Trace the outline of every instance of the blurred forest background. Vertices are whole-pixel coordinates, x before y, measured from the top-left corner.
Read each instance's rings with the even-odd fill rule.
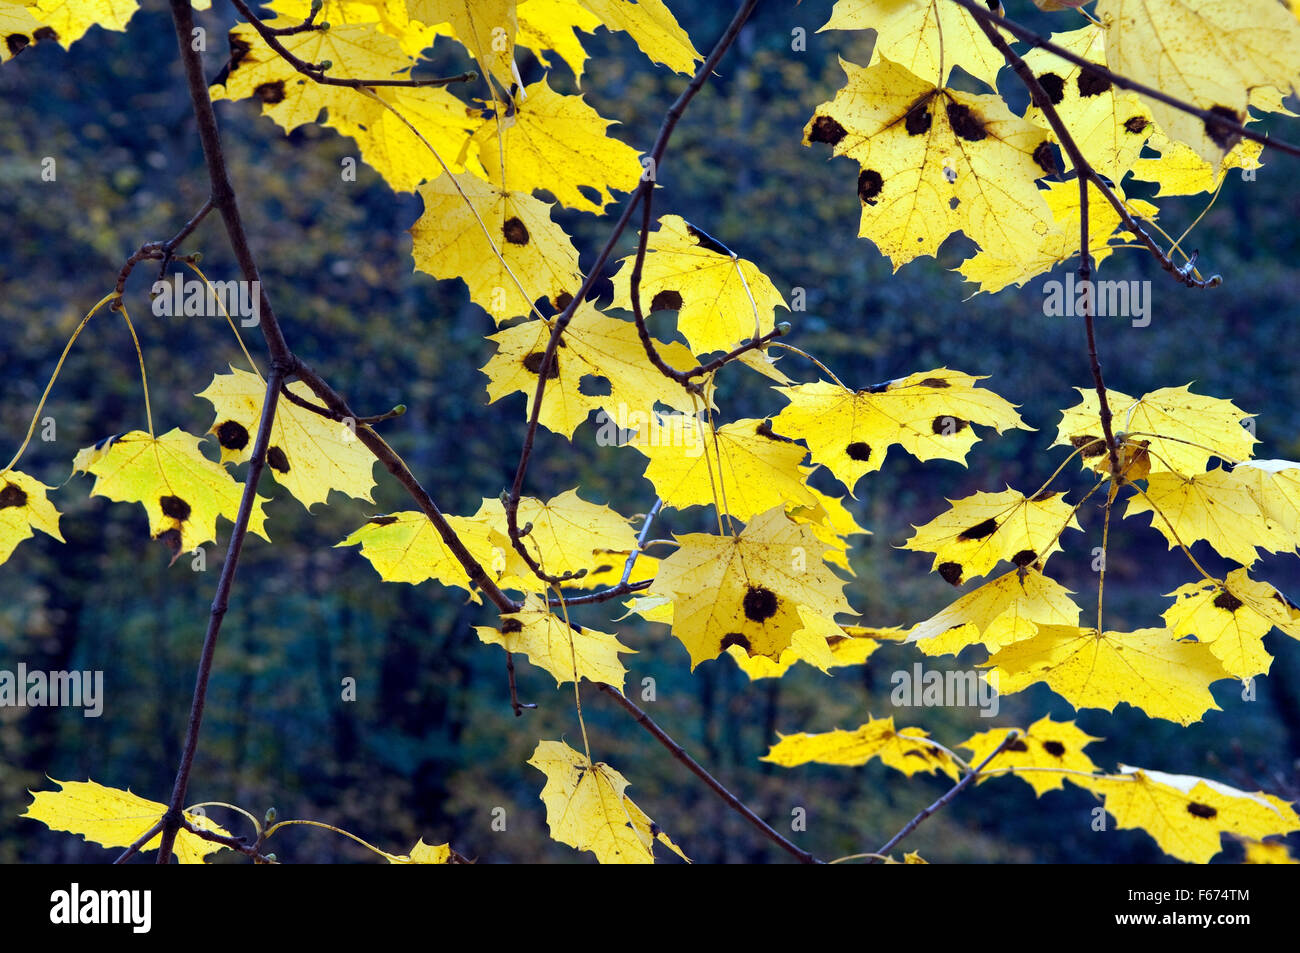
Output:
[[[481,644],[471,628],[494,618],[455,589],[383,583],[355,548],[331,548],[372,514],[410,508],[404,493],[381,469],[375,507],[337,495],[311,515],[268,480],[271,544],[249,540],[217,657],[190,801],[220,800],[339,825],[394,853],[423,838],[488,862],[593,860],[547,838],[539,772],[525,764],[538,738],[579,738],[571,691],[520,659],[520,696],[539,708],[513,717],[501,649]],[[761,266],[782,290],[808,289],[791,338],[857,387],[944,365],[981,375],[1036,428],[977,443],[968,464],[918,464],[900,450],[861,484],[852,512],[875,535],[855,538],[850,598],[868,625],[914,624],[955,598],[921,554],[895,548],[952,497],[1040,485],[1065,455],[1048,449],[1060,414],[1090,382],[1081,322],[1043,316],[1041,282],[978,298],[951,270],[964,254],[963,238],[898,273],[857,232],[856,164],[801,145],[802,125],[843,83],[836,56],[867,63],[871,33],[818,33],[831,0],[765,3],[679,127],[660,177],[657,214],[679,213]],[[367,413],[406,403],[407,415],[380,428],[447,513],[470,513],[509,484],[525,424],[521,395],[487,406],[484,375],[492,323],[457,283],[413,273],[408,229],[421,212],[418,197],[394,194],[367,165],[348,183],[338,173],[354,142],[312,125],[286,136],[250,101],[217,105],[241,205],[269,293],[294,348]],[[631,698],[648,675],[658,682],[650,714],[723,782],[783,832],[803,806],[808,829],[789,836],[824,859],[875,848],[948,786],[940,777],[906,778],[883,767],[779,769],[757,761],[777,732],[857,727],[871,714],[926,728],[948,745],[993,725],[1025,725],[1048,712],[1104,739],[1089,750],[1104,769],[1121,762],[1300,797],[1300,646],[1275,633],[1267,641],[1277,660],[1249,703],[1231,681],[1216,686],[1222,710],[1185,730],[1130,709],[1075,712],[1042,686],[1004,699],[994,720],[971,709],[894,709],[889,675],[924,658],[909,647],[886,646],[864,666],[824,675],[802,664],[778,680],[750,682],[726,656],[690,672],[686,651],[662,626],[620,622]],[[165,2],[147,0],[125,34],[94,30],[69,53],[43,42],[0,69],[0,334],[4,357],[0,417],[7,455],[20,439],[65,339],[141,242],[168,238],[206,198],[206,176]],[[165,801],[176,768],[200,644],[230,524],[198,573],[150,540],[142,507],[87,498],[91,479],[79,475],[57,495],[67,546],[37,534],[0,571],[0,668],[103,669],[107,700],[98,720],[71,709],[0,709],[0,861],[105,861],[115,853],[18,817],[46,777],[97,781]],[[1108,384],[1129,394],[1187,383],[1257,414],[1260,457],[1300,455],[1300,381],[1294,351],[1300,211],[1290,160],[1270,155],[1253,183],[1234,173],[1190,242],[1224,286],[1196,292],[1171,283],[1140,251],[1118,251],[1099,276],[1153,281],[1151,326],[1103,318],[1098,335]],[[1023,781],[1003,780],[966,793],[904,842],[931,860],[957,862],[1158,862],[1166,859],[1143,832],[1091,830],[1092,795],[1070,787],[1036,801]],[[629,777],[632,797],[697,861],[786,860],[608,700],[587,687],[584,708],[594,753]],[[57,420],[57,441],[32,443],[23,467],[49,484],[64,484],[76,449],[145,423],[133,348],[121,321],[103,311],[71,354],[46,412]],[[158,428],[205,432],[211,406],[193,396],[239,355],[224,321],[150,316],[148,263],[129,282],[127,301],[142,329]],[[623,33],[582,37],[593,57],[580,89],[625,142],[645,151],[685,78],[651,64]],[[597,446],[593,420],[569,444],[544,433],[526,491],[544,498],[572,487],[632,515],[654,500],[636,452]],[[1144,519],[1114,521],[1106,592],[1108,629],[1156,625],[1167,594],[1194,574]],[[1052,565],[1085,606],[1096,597],[1091,548],[1100,544],[1100,510],[1089,503]],[[297,827],[272,846],[283,861],[364,861],[375,856],[328,832]],[[737,368],[724,380],[723,411],[732,417],[772,414],[784,404],[758,376]],[[187,242],[213,280],[239,277],[215,215]],[[733,5],[669,2],[699,50],[709,50]],[[614,222],[555,209],[588,265]],[[209,29],[208,76],[224,65],[231,8],[220,2],[197,17]],[[711,513],[701,508],[661,516],[655,536],[709,530]],[[1203,210],[1207,197],[1163,201],[1161,222],[1176,234]],[[1265,557],[1258,574],[1288,592],[1300,588],[1295,560]],[[1008,12],[1043,29],[1075,28],[1077,18],[1052,19],[1015,0]],[[800,380],[816,379],[813,366],[787,355],[781,367]],[[557,59],[551,84],[575,92],[573,76]],[[520,73],[532,83],[543,67],[522,50]],[[58,158],[57,182],[39,180],[43,156]],[[357,679],[357,701],[340,701],[340,679]],[[1195,553],[1211,571],[1222,566],[1202,542]],[[455,72],[466,65],[445,51],[434,63]],[[491,830],[493,808],[507,810],[507,831]],[[794,28],[807,30],[807,51],[791,51]],[[974,654],[924,664],[970,667]],[[1086,487],[1073,464],[1061,486]],[[240,818],[212,811],[237,832]]]

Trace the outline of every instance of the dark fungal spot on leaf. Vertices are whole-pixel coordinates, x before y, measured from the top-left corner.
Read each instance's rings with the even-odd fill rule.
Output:
[[[614,567],[610,564],[603,564],[596,567],[593,571],[595,573],[600,573],[609,571]]]
[[[755,427],[755,433],[770,440],[787,443],[794,443],[795,441],[790,438],[777,434],[773,432],[770,419],[764,419]]]
[[[215,432],[219,443],[223,448],[236,451],[241,450],[249,444],[249,432],[244,426],[234,420],[227,420],[218,425]]]
[[[1023,752],[1028,751],[1028,747],[1026,743],[1018,737],[1008,742],[1004,747],[1003,751],[1016,752]]]
[[[507,241],[516,245],[526,245],[529,241],[529,234],[525,225],[518,217],[514,216],[506,220],[503,225],[503,234]]]
[[[917,386],[935,389],[945,389],[951,386],[950,382],[941,378],[926,378],[918,382]]]
[[[389,515],[378,515],[368,519],[366,523],[382,526],[390,525],[397,522],[397,517]]]
[[[932,432],[937,435],[945,435],[950,436],[960,432],[968,427],[968,422],[960,418],[945,415],[934,418],[932,422]]]
[[[932,124],[932,114],[928,106],[933,94],[929,93],[924,95],[910,107],[904,118],[904,126],[907,133],[912,136],[923,135],[930,131]]]
[[[573,299],[573,295],[567,292],[561,292],[555,299],[555,306],[557,311],[561,312],[568,308]]]
[[[283,79],[259,84],[254,90],[254,95],[266,104],[276,104],[282,102],[285,98],[285,88]]]
[[[963,567],[958,563],[949,561],[942,563],[937,567],[937,571],[942,578],[953,586],[959,586],[962,582],[964,571]]]
[[[854,442],[847,446],[845,452],[850,459],[861,462],[866,462],[870,459],[871,453],[871,449],[869,445],[863,442]]]
[[[26,506],[28,499],[28,495],[22,488],[12,483],[7,483],[0,491],[0,509]]]
[[[278,473],[287,473],[291,470],[289,461],[284,451],[277,446],[273,446],[268,449],[266,459],[269,466]]]
[[[58,41],[58,34],[54,29],[48,26],[42,26],[33,32],[33,38],[35,42]]]
[[[843,126],[830,116],[818,115],[814,119],[809,134],[809,142],[827,143],[833,146],[839,143],[847,134]]]
[[[1033,161],[1048,175],[1056,175],[1060,170],[1056,160],[1056,156],[1049,141],[1045,139],[1037,146],[1032,154]]]
[[[997,523],[993,518],[989,518],[961,532],[957,538],[961,540],[973,540],[986,538],[996,532],[997,528]]]
[[[502,620],[501,630],[503,634],[509,634],[522,631],[523,625],[520,619],[514,618]]]
[[[1032,550],[1023,550],[1018,552],[1013,556],[1011,561],[1018,567],[1023,568],[1031,565],[1037,561],[1037,553]]]
[[[732,252],[723,244],[695,226],[687,223],[687,231],[695,240],[699,247],[730,257]]]
[[[1047,94],[1052,105],[1059,105],[1064,97],[1064,79],[1058,74],[1050,72],[1038,76],[1038,81]]]
[[[744,614],[750,621],[763,622],[775,615],[779,604],[777,596],[770,590],[765,587],[750,585],[747,590],[742,602]]]
[[[164,515],[180,522],[188,520],[192,511],[190,505],[183,499],[174,495],[164,495],[159,498],[160,507]]]
[[[11,56],[15,56],[27,47],[31,41],[29,37],[24,34],[19,33],[15,33],[5,36],[5,43]]]
[[[1218,608],[1226,610],[1230,612],[1234,612],[1243,605],[1243,602],[1230,592],[1222,591],[1217,595],[1213,601],[1213,605]]]
[[[1065,745],[1058,741],[1053,740],[1043,741],[1043,747],[1045,751],[1054,757],[1060,758],[1065,754],[1066,750]]]
[[[872,170],[862,170],[858,180],[858,194],[861,201],[865,204],[874,206],[876,198],[881,192],[883,185],[883,178],[879,172]]]
[[[923,759],[927,756],[924,752],[914,749],[910,749],[904,752],[904,757],[918,757]]]
[[[1085,67],[1080,72],[1077,78],[1077,88],[1081,97],[1086,98],[1102,94],[1110,90],[1112,86],[1110,79],[1096,71]]]
[[[739,633],[728,633],[721,641],[720,646],[722,651],[733,645],[741,646],[747,653],[751,650],[751,645],[748,639],[743,635]]]
[[[527,370],[534,375],[539,374],[545,357],[545,351],[533,351],[524,357],[522,363]],[[546,375],[548,380],[555,379],[559,377],[558,364],[558,355],[556,355],[551,362]]]
[[[1208,110],[1212,118],[1206,119],[1204,123],[1206,135],[1221,149],[1228,150],[1241,140],[1241,133],[1217,120],[1226,120],[1233,123],[1239,123],[1242,117],[1234,110],[1226,106],[1216,105]]]
[[[1030,502],[1044,502],[1049,500],[1058,495],[1056,492],[1048,490],[1044,490],[1030,498]]]
[[[683,302],[682,296],[678,291],[666,289],[657,293],[653,298],[650,305],[650,312],[665,311],[678,311],[682,308]]]
[[[1217,809],[1211,806],[1195,802],[1190,802],[1187,806],[1187,812],[1196,817],[1204,819],[1211,819],[1217,816]]]
[[[1132,134],[1139,134],[1146,130],[1149,124],[1147,119],[1139,115],[1135,115],[1126,120],[1123,125],[1126,131]]]
[[[968,106],[950,100],[947,105],[947,114],[949,122],[957,136],[963,139],[974,142],[983,140],[988,135],[982,118]]]

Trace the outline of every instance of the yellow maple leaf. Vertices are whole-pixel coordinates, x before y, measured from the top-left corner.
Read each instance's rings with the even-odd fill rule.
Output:
[[[480,122],[462,102],[443,87],[377,87],[372,92],[393,109],[347,88],[346,108],[331,109],[323,124],[356,141],[363,161],[373,167],[395,191],[412,192],[423,182],[435,180],[443,173],[443,168],[429,148],[433,147],[453,174],[468,171],[483,174],[477,143],[469,138]]]
[[[482,156],[488,179],[506,190],[528,193],[541,189],[547,190],[565,207],[600,214],[614,198],[609,188],[631,193],[638,185],[642,172],[638,151],[607,134],[611,121],[602,118],[581,96],[562,95],[552,90],[546,76],[524,89],[514,111],[508,116],[486,120],[473,138]],[[505,168],[504,183],[501,179],[501,165]]]
[[[39,42],[43,39],[54,38],[49,35],[50,27],[43,27],[40,22],[34,18],[24,4],[7,0],[0,0],[0,63],[6,62],[34,42]],[[37,36],[42,29],[46,31]]]
[[[282,398],[278,402],[267,455],[267,466],[276,480],[307,508],[326,501],[331,490],[372,502],[374,457],[345,422],[332,421]],[[260,375],[231,367],[230,375],[216,374],[208,388],[196,395],[212,403],[217,416],[209,433],[215,436],[222,450],[222,462],[242,463],[251,457],[254,436],[260,421],[266,385]],[[313,403],[317,399],[305,383],[297,380],[287,386],[292,393]]]
[[[435,845],[425,844],[421,837],[407,855],[395,855],[384,853],[385,857],[393,864],[451,864],[451,852],[449,844]]]
[[[1190,636],[1207,645],[1229,674],[1245,680],[1268,672],[1272,659],[1261,643],[1264,636],[1275,626],[1294,638],[1300,639],[1300,626],[1291,617],[1288,606],[1276,589],[1268,583],[1250,579],[1245,569],[1236,569],[1228,574],[1226,580],[1201,580],[1187,584],[1168,594],[1177,600],[1162,614],[1170,630],[1179,638]]]
[[[806,475],[799,465],[808,452],[802,447],[773,433],[769,420],[743,419],[721,426],[713,434],[689,438],[698,421],[687,417],[684,426],[669,432],[681,434],[678,441],[634,442],[636,449],[650,459],[644,473],[666,505],[680,509],[692,506],[715,504],[721,510],[741,520],[776,506],[816,506],[819,502],[806,487]]]
[[[360,545],[362,554],[384,581],[416,584],[431,579],[441,584],[471,590],[471,584],[467,574],[426,515],[418,510],[374,516],[334,547]],[[466,548],[491,575],[495,568],[498,575],[505,570],[504,550],[499,544],[489,520],[475,517],[447,516],[447,521]]]
[[[231,62],[223,83],[209,87],[212,100],[256,98],[263,103],[262,115],[269,116],[288,133],[304,123],[317,122],[323,109],[336,119],[362,107],[363,95],[347,87],[319,84],[293,67],[266,44],[251,24],[241,24],[230,32]],[[314,65],[329,60],[328,77],[350,79],[404,78],[414,61],[403,50],[397,38],[379,30],[375,22],[334,23],[329,30],[310,30],[278,37],[283,47],[299,58]],[[301,19],[277,17],[267,22],[268,27],[277,29],[295,26]]]
[[[651,416],[657,403],[690,414],[698,407],[684,387],[667,377],[649,363],[634,323],[604,315],[591,302],[583,302],[575,311],[550,368],[538,421],[545,427],[571,438],[577,427],[587,419],[592,410],[603,409],[609,426],[645,431],[647,440],[659,424]],[[497,345],[497,351],[481,370],[488,376],[489,404],[515,392],[526,395],[525,414],[530,415],[542,361],[552,330],[550,322],[537,319],[516,324],[487,337]],[[693,356],[683,344],[655,342],[659,353],[669,364],[683,370],[694,366]],[[591,378],[607,381],[609,394],[600,395],[583,393]],[[698,437],[695,420],[690,420],[690,431]]]
[[[999,775],[993,772],[1012,773],[1030,785],[1039,797],[1045,792],[1064,788],[1065,775],[1049,769],[1061,769],[1092,774],[1099,770],[1082,749],[1088,744],[1102,739],[1088,735],[1076,726],[1075,721],[1057,722],[1045,715],[1009,743],[985,768],[977,783],[981,784]],[[980,764],[1001,745],[1011,729],[992,729],[974,735],[959,746],[973,751],[971,764]]]
[[[1261,792],[1249,793],[1212,780],[1120,765],[1120,774],[1088,779],[1070,775],[1071,781],[1103,798],[1106,811],[1114,816],[1120,829],[1142,829],[1152,836],[1161,850],[1177,859],[1193,863],[1206,863],[1221,850],[1221,835],[1227,833],[1254,839],[1286,833],[1300,828],[1300,820],[1291,806],[1278,797]]]
[[[471,300],[490,313],[498,323],[530,313],[536,300],[545,296],[554,304],[561,295],[571,295],[581,285],[577,252],[568,236],[550,219],[550,206],[527,194],[503,191],[468,173],[441,177],[419,188],[425,211],[410,230],[413,238],[413,255],[416,268],[440,279],[462,278],[468,287]]]
[[[677,537],[679,548],[661,562],[652,592],[673,599],[673,634],[687,647],[693,668],[733,645],[739,645],[751,655],[764,655],[776,661],[798,630],[807,626],[799,612],[801,606],[831,621],[836,614],[854,612],[843,596],[844,581],[834,575],[824,561],[825,546],[808,525],[794,522],[779,506],[756,516],[735,536],[693,534]]]
[[[620,773],[604,762],[593,762],[561,741],[540,741],[528,763],[546,775],[547,780],[540,797],[546,807],[548,825],[553,839],[582,851],[591,850],[601,863],[654,863],[653,845],[656,840],[685,860],[690,860],[626,794],[628,782]]]
[[[975,385],[983,378],[944,368],[938,368],[855,391],[824,381],[776,389],[791,403],[774,418],[773,426],[782,434],[803,440],[810,448],[813,460],[827,467],[851,492],[861,477],[880,468],[891,446],[898,445],[920,460],[945,459],[964,463],[966,454],[978,439],[971,424],[992,426],[1000,433],[1011,427],[1028,429],[1011,404],[993,392]]]
[[[1138,159],[1131,168],[1135,178],[1159,184],[1157,197],[1190,195],[1213,192],[1230,169],[1256,170],[1263,165],[1259,160],[1264,145],[1256,141],[1244,139],[1227,152],[1220,161],[1212,162],[1206,161],[1189,145],[1171,140],[1156,126],[1147,145],[1159,155]]]
[[[576,31],[591,33],[601,26],[601,19],[576,0],[520,0],[517,11],[518,31],[516,37],[516,44],[532,51],[542,65],[549,69],[553,65],[545,53],[553,52],[569,66],[580,86],[588,56]]]
[[[871,718],[867,723],[852,731],[837,729],[829,732],[810,734],[779,735],[779,740],[761,760],[788,767],[811,763],[847,766],[860,766],[877,757],[886,765],[902,772],[910,777],[918,772],[933,773],[940,772],[956,780],[959,776],[958,766],[947,752],[926,740],[929,733],[921,728],[895,728],[893,716],[879,719]]]
[[[1243,839],[1244,849],[1244,855],[1243,864],[1295,864],[1300,863],[1290,852],[1286,845],[1280,842]]]
[[[969,577],[984,575],[1005,559],[1018,566],[1041,568],[1051,554],[1060,550],[1059,537],[1067,529],[1081,530],[1072,506],[1065,501],[1063,493],[1044,491],[1031,498],[1009,488],[997,493],[979,492],[951,503],[950,508],[925,525],[912,527],[917,531],[904,544],[904,548],[935,553],[932,568],[952,585],[959,585]]]
[[[1211,457],[1217,456],[1232,462],[1245,460],[1252,455],[1252,447],[1258,440],[1242,424],[1251,415],[1239,409],[1229,400],[1194,394],[1186,386],[1159,388],[1137,399],[1114,390],[1108,390],[1107,397],[1117,438],[1122,434],[1133,434],[1132,440],[1148,439],[1151,473],[1176,472],[1188,476],[1204,472]],[[1084,448],[1080,455],[1083,465],[1102,473],[1108,472],[1110,467],[1099,418],[1099,402],[1095,391],[1078,387],[1082,402],[1064,411],[1054,445]]]
[[[130,846],[164,816],[168,809],[167,805],[140,797],[131,792],[104,786],[90,780],[83,782],[60,781],[50,778],[61,790],[31,792],[33,799],[22,816],[43,822],[52,830],[79,834],[87,841],[111,848]],[[179,862],[185,864],[204,863],[207,855],[227,848],[182,828],[176,835],[173,851]],[[230,836],[229,832],[202,815],[188,811],[183,815],[192,825],[221,835]],[[161,831],[142,847],[142,852],[156,849],[161,845]]]
[[[666,5],[663,0],[580,0],[581,4],[598,18],[608,30],[626,32],[643,52],[655,62],[664,64],[675,72],[687,74],[693,72],[695,63],[703,59]]]
[[[745,674],[752,680],[782,677],[795,663],[804,662],[828,674],[832,668],[863,664],[892,631],[854,627],[855,634],[850,634],[845,627],[805,607],[799,607],[798,612],[804,626],[791,635],[791,644],[774,660],[766,656],[750,656],[741,645],[729,645],[726,651]]]
[[[200,438],[175,428],[158,439],[138,430],[126,433],[99,449],[87,448],[79,453],[73,468],[96,476],[90,496],[101,495],[115,501],[141,503],[148,514],[151,537],[164,542],[175,557],[216,539],[216,518],[220,515],[233,522],[237,514],[244,487],[223,466],[204,457],[199,447]],[[249,530],[270,541],[264,527],[266,498],[258,496],[250,513]]]
[[[1042,192],[1050,216],[1042,222],[1042,238],[1032,247],[1003,249],[1000,254],[982,251],[962,262],[957,270],[966,280],[979,283],[980,293],[994,293],[1012,284],[1021,285],[1078,254],[1081,216],[1080,192],[1076,180],[1049,182]],[[1121,224],[1119,215],[1093,183],[1089,184],[1089,247],[1095,263],[1100,263],[1113,254],[1116,228]],[[1155,206],[1143,201],[1126,199],[1122,190],[1112,185],[1112,189],[1135,217],[1155,220],[1158,211]],[[1043,303],[1048,315],[1064,313],[1052,311],[1053,299],[1050,293]]]
[[[866,69],[841,59],[848,81],[831,102],[819,105],[804,131],[804,143],[822,142],[832,145],[834,155],[848,155],[862,166],[856,189],[862,208],[859,236],[872,240],[896,269],[918,257],[934,255],[948,236],[961,230],[987,252],[1007,258],[1042,241],[1050,216],[1035,180],[1055,170],[1047,134],[1039,127],[1012,114],[998,95],[979,95],[937,86],[884,57]]]
[[[1289,92],[1300,79],[1300,24],[1275,0],[1249,0],[1233,3],[1179,0],[1150,3],[1145,0],[1100,0],[1095,13],[1106,29],[1109,66],[1118,73],[1192,105],[1240,122],[1246,118],[1251,89],[1265,85]],[[1159,101],[1145,98],[1157,122],[1172,138],[1192,146],[1203,159],[1217,163],[1237,137],[1221,127],[1208,127],[1205,121]]]
[[[775,308],[788,306],[769,278],[747,259],[739,258],[702,230],[673,214],[659,218],[659,229],[649,237],[640,288],[642,312],[646,316],[658,310],[678,311],[678,329],[696,355],[729,350],[745,341],[773,330]],[[631,310],[630,281],[634,256],[623,259],[619,270],[613,277],[613,306]]]
[[[1196,540],[1206,540],[1220,554],[1245,566],[1253,564],[1258,557],[1257,547],[1273,552],[1289,552],[1295,548],[1296,539],[1268,517],[1249,488],[1229,471],[1217,468],[1207,472],[1185,477],[1177,473],[1152,473],[1148,476],[1146,493],[1132,497],[1124,515],[1128,517],[1152,511],[1152,525],[1166,537],[1170,550],[1180,543],[1189,546]]]
[[[501,646],[508,652],[526,654],[531,663],[549,672],[560,685],[579,679],[606,683],[622,689],[626,670],[620,661],[619,654],[634,652],[619,642],[616,636],[583,626],[567,625],[561,616],[550,611],[540,597],[529,594],[521,611],[502,616],[501,628],[482,626],[474,628],[482,642]]]
[[[1034,568],[1011,570],[964,595],[938,613],[913,627],[908,633],[907,640],[928,655],[957,654],[970,645],[983,644],[992,652],[1019,641],[1036,636],[1040,624],[1077,625],[1082,611],[1070,597],[1072,592]]]
[[[123,31],[138,8],[138,0],[29,0],[26,6],[33,17],[54,31],[56,39],[66,48],[78,40],[93,26],[97,25],[111,31]],[[208,9],[211,0],[202,0],[193,4],[195,9]]]
[[[514,52],[517,30],[516,0],[407,0],[407,6],[412,17],[428,25],[449,24],[456,40],[461,43],[484,71],[489,72],[508,89],[515,80]]]
[[[996,87],[996,75],[1005,64],[1003,56],[989,42],[977,20],[955,4],[923,0],[837,0],[829,21],[817,31],[874,29],[877,34],[872,60],[882,57],[898,63],[916,75],[933,81],[935,85],[943,85],[954,66],[959,66],[989,85]]]
[[[1236,464],[1231,473],[1233,482],[1247,488],[1256,501],[1267,520],[1277,525],[1283,533],[1293,538],[1300,535],[1300,463],[1284,460],[1253,460]]]
[[[1120,182],[1138,159],[1147,140],[1155,130],[1150,111],[1136,94],[1118,89],[1098,73],[1065,61],[1046,50],[1033,49],[1024,58],[1049,96],[1058,114],[1082,153],[1094,169],[1113,182]],[[1091,62],[1106,67],[1106,45],[1109,33],[1097,25],[1090,24],[1080,29],[1050,36],[1053,43]],[[1024,117],[1045,127],[1049,125],[1041,110],[1031,103]],[[1069,186],[1078,195],[1078,183],[1056,183]],[[1066,171],[1073,168],[1065,154]],[[1091,205],[1099,209],[1105,201]]]
[[[1001,695],[1011,695],[1041,681],[1076,708],[1099,708],[1110,711],[1121,701],[1143,710],[1147,715],[1187,725],[1199,720],[1207,710],[1220,710],[1209,690],[1210,683],[1229,676],[1207,645],[1176,640],[1167,629],[1142,629],[1130,632],[1107,631],[1098,636],[1096,630],[1064,625],[1040,625],[1036,636],[1016,642],[993,654],[987,664],[992,670],[989,677]]]
[[[380,31],[398,39],[404,52],[415,58],[432,45],[437,36],[450,36],[450,25],[426,25],[412,19],[406,0],[321,0],[320,7],[315,19],[316,23],[345,24],[371,24]],[[316,0],[272,0],[267,5],[280,16],[290,18],[300,23],[307,18]]]
[[[60,514],[47,497],[47,490],[54,489],[17,470],[0,471],[0,563],[7,561],[19,543],[33,536],[36,529],[64,543],[59,527]]]

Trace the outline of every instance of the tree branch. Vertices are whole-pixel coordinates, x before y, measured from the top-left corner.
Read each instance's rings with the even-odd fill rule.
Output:
[[[944,807],[977,778],[982,770],[1012,741],[1021,734],[1013,728],[992,753],[954,785],[951,789],[933,803],[921,811],[875,853],[880,856],[888,856],[891,850],[902,840],[911,833],[926,819]]]

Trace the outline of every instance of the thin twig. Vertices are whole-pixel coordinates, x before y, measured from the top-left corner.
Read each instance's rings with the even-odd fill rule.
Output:
[[[875,853],[881,856],[887,856],[898,843],[911,833],[926,819],[944,807],[979,776],[983,768],[999,755],[1008,744],[1021,735],[1018,730],[1012,729],[997,747],[978,765],[961,779],[946,793],[911,819],[906,825]]]

